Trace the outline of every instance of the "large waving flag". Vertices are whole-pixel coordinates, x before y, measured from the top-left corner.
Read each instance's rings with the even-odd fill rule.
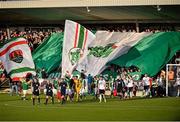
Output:
[[[83,67],[87,68],[85,69],[87,74],[90,74],[94,76],[100,73],[106,68],[106,64],[110,61],[128,52],[128,50],[136,44],[143,38],[148,37],[146,36],[153,34],[144,32],[140,33],[132,32],[127,32],[123,33],[119,32],[98,31],[97,33],[96,31],[96,39],[89,45],[88,50],[89,48],[89,53],[79,64],[77,68],[79,71]]]
[[[142,75],[143,74],[147,73],[148,75],[153,76],[155,75],[169,62],[176,52],[180,50],[180,32],[159,32],[142,39],[139,43],[129,50],[129,52],[125,54],[110,62],[108,63],[127,67],[134,66],[138,67],[141,71]]]
[[[28,74],[26,73],[32,73],[34,75],[36,74],[35,69],[34,63],[32,59],[31,52],[26,39],[20,37],[18,38],[12,38],[12,39],[7,41],[7,43],[0,46],[0,59],[2,62],[7,72],[10,76],[11,78],[15,78],[24,77]]]
[[[63,44],[62,67],[62,76],[64,76],[68,70],[69,74],[70,73],[75,69],[80,59],[86,56],[87,54],[88,49],[88,45],[94,40],[95,36],[94,34],[81,25],[75,22],[68,20],[66,20],[65,25],[64,39]]]
[[[62,52],[63,36],[64,36],[63,33],[53,33],[46,39],[45,40],[39,47],[38,45],[38,47],[33,53],[33,59],[37,69],[40,69],[45,68],[46,72],[49,73],[59,67],[61,63],[62,57]]]

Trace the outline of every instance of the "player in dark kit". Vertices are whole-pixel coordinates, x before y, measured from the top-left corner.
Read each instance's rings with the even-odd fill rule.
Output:
[[[61,104],[65,104],[64,103],[66,99],[66,93],[67,83],[66,83],[64,78],[62,78],[60,83],[59,84],[61,92],[61,96],[62,102]]]
[[[117,95],[121,98],[119,99],[123,99],[124,98],[125,90],[124,91],[125,84],[123,80],[119,75],[116,81],[116,83]]]
[[[40,96],[39,98],[40,92],[39,94],[40,90],[40,84],[37,78],[35,76],[32,80],[32,87],[33,101],[33,105],[35,105],[35,98],[36,96],[38,100],[38,104],[40,104]]]
[[[52,101],[52,104],[54,104],[54,100],[53,91],[53,87],[52,82],[51,84],[49,80],[47,80],[46,89],[46,100],[45,104],[47,105],[49,97],[51,97]]]

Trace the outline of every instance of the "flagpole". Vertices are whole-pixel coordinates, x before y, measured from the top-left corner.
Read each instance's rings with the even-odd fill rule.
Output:
[[[136,32],[139,33],[139,24],[136,20]]]
[[[8,27],[6,30],[7,31],[8,41],[10,38],[10,29]]]
[[[166,96],[168,96],[168,67],[169,65],[167,63],[166,68]]]

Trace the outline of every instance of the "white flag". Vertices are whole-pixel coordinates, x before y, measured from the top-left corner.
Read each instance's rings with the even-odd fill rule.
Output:
[[[142,32],[144,33],[127,32],[122,32],[124,33],[118,32],[99,31],[97,32],[96,33],[96,38],[89,46],[89,53],[79,64],[77,68],[79,70],[84,66],[82,65],[86,65],[86,74],[90,74],[94,76],[97,75],[102,72],[105,68],[107,63],[112,60],[128,52],[128,50],[143,38],[151,34],[151,33]]]
[[[62,78],[66,73],[67,72],[72,73],[72,72],[76,67],[79,62],[80,59],[87,55],[88,47],[89,44],[94,40],[95,36],[94,34],[87,29],[81,25],[75,22],[68,20],[66,20],[65,25],[64,39],[63,43],[62,66]]]
[[[31,52],[26,39],[22,38],[12,38],[11,40],[7,41],[7,43],[1,46],[0,47],[0,59],[2,62],[5,68],[5,69],[12,79],[13,78],[17,78],[24,77],[28,74],[26,73],[33,73],[31,74],[36,75],[34,63],[31,54]]]

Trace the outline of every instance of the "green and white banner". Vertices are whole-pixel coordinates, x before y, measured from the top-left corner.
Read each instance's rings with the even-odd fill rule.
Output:
[[[32,73],[34,75],[36,74],[35,69],[34,63],[31,54],[31,52],[26,39],[19,37],[21,38],[12,38],[11,40],[7,41],[7,43],[0,46],[0,59],[2,62],[7,72],[10,76],[12,78],[14,78],[25,77],[27,73]]]
[[[145,38],[144,38],[132,48],[125,54],[110,62],[108,63],[118,65],[124,67],[128,67],[133,66],[138,67],[141,73],[144,74],[148,74],[149,76],[153,76],[157,74],[172,58],[175,54],[176,52],[180,50],[180,32],[160,32],[152,34],[151,35]]]
[[[88,54],[79,64],[77,68],[79,70],[80,70],[84,67],[86,71],[87,74],[91,74],[94,76],[100,73],[106,68],[106,64],[110,61],[122,55],[127,53],[129,49],[139,42],[141,39],[146,37],[152,34],[153,33],[141,32],[143,33],[127,32],[122,32],[124,33],[118,32],[99,31],[97,32],[96,33],[96,39],[89,45],[88,50]]]
[[[94,40],[95,36],[94,34],[85,28],[81,25],[75,22],[68,20],[66,20],[65,25],[64,39],[63,44],[62,64],[62,75],[63,77],[66,73],[67,72],[72,73],[72,72],[76,67],[80,60],[87,55],[88,47],[89,44]]]

